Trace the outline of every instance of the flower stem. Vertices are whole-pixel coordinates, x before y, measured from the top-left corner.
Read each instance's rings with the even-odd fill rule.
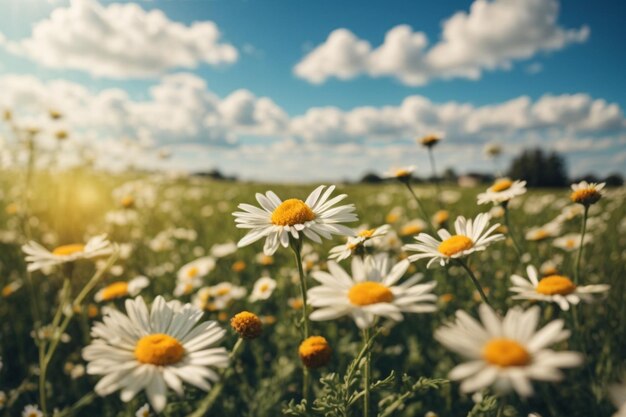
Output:
[[[578,285],[579,283],[580,270],[580,266],[582,255],[584,243],[584,239],[586,231],[586,226],[588,215],[589,205],[584,205],[584,211],[581,229],[581,237],[576,261],[575,274],[575,284]]]
[[[503,417],[504,414],[503,413],[506,405],[506,401],[504,397],[503,396],[500,400],[497,412],[496,417]]]
[[[459,259],[457,259],[457,263],[462,267],[463,267],[470,277],[472,281],[479,293],[483,302],[487,304],[489,307],[493,308],[482,288],[478,280],[466,263]]]
[[[198,406],[195,412],[188,415],[188,417],[202,417],[206,415],[222,392],[226,381],[232,373],[226,371],[232,369],[232,366],[223,371],[220,380],[207,395]],[[242,345],[244,339],[240,337],[238,339],[229,355],[229,359],[232,361],[236,356]]]
[[[303,335],[306,340],[309,336],[308,308],[307,297],[307,285],[302,263],[301,252],[301,240],[291,238],[291,247],[294,253],[299,275],[301,296],[303,304],[302,308],[303,320]],[[309,369],[303,365],[303,389],[302,394],[306,402],[308,408],[310,405],[310,380]]]
[[[521,258],[522,254],[522,251],[520,246],[515,237],[515,234],[512,229],[509,217],[509,211],[507,202],[506,202],[501,205],[504,209],[504,213],[505,225],[506,225],[508,234],[511,239],[513,243],[515,250],[520,258]]]
[[[415,193],[410,184],[410,180],[407,179],[406,181],[403,181],[416,203],[421,214],[428,226],[430,231],[434,233],[435,231],[431,223],[431,219],[427,212],[425,210],[420,200],[416,194]]]
[[[367,349],[365,356],[365,361],[363,367],[363,376],[364,394],[364,398],[363,417],[369,417],[370,413],[370,396],[371,374],[371,349]],[[371,329],[367,328],[363,330],[363,341],[364,347],[368,347],[370,344],[370,330]]]
[[[443,209],[443,207],[441,199],[441,189],[437,175],[437,172],[435,162],[434,154],[432,149],[434,149],[432,147],[428,147],[428,151],[430,162],[433,177],[433,181],[436,187],[437,195],[436,200],[438,205],[440,209]]]

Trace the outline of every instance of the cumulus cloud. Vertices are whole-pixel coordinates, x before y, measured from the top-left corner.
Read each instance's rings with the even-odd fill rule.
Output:
[[[208,21],[196,22],[188,26],[171,20],[160,10],[145,11],[135,3],[102,5],[95,0],[72,0],[68,6],[54,9],[49,17],[34,24],[31,36],[17,41],[3,40],[0,33],[0,44],[11,52],[27,57],[47,67],[61,69],[72,69],[85,71],[97,77],[122,78],[152,77],[176,68],[194,68],[203,63],[214,66],[234,63],[239,58],[236,47],[222,41],[220,31],[215,23]]]
[[[360,39],[347,29],[338,29],[332,32],[324,43],[315,48],[294,67],[294,74],[312,83],[320,84],[333,77],[346,80],[364,74],[374,77],[387,76],[396,78],[405,84],[415,86],[423,85],[436,78],[456,78],[479,79],[485,70],[510,69],[514,61],[530,58],[541,52],[557,51],[570,44],[584,42],[589,36],[589,28],[584,26],[579,29],[564,29],[557,22],[559,7],[558,0],[475,0],[468,12],[460,11],[444,21],[439,41],[429,48],[426,33],[413,31],[408,25],[399,25],[388,31],[382,44],[374,49],[367,41]]]

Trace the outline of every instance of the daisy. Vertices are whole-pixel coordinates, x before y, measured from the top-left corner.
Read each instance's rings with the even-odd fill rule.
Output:
[[[192,301],[196,307],[202,310],[212,311],[221,310],[227,307],[234,300],[242,299],[246,294],[246,289],[242,287],[236,286],[228,282],[223,282],[213,286],[201,288],[196,294]]]
[[[383,178],[391,179],[395,178],[401,181],[405,181],[410,180],[416,168],[415,166],[406,166],[408,167],[393,168],[387,171],[383,174]]]
[[[23,284],[21,280],[15,280],[6,285],[0,290],[0,293],[4,299],[12,295],[21,288]]]
[[[611,287],[603,284],[582,286],[576,286],[568,277],[561,275],[550,275],[539,279],[537,269],[533,266],[529,265],[527,268],[528,279],[518,275],[512,275],[511,278],[513,285],[509,290],[518,294],[512,299],[533,300],[552,302],[558,304],[561,309],[565,311],[569,310],[570,304],[577,305],[581,300],[588,303],[593,301],[593,294],[606,292]]]
[[[426,222],[420,219],[417,219],[410,221],[403,225],[400,230],[399,234],[404,237],[407,236],[412,236],[417,235],[422,232],[428,228],[428,226]]]
[[[228,353],[223,347],[212,347],[223,338],[225,332],[214,320],[197,324],[204,313],[189,304],[177,308],[174,304],[168,303],[159,295],[152,304],[150,312],[141,296],[125,302],[127,315],[113,309],[109,310],[101,322],[96,323],[92,329],[93,342],[83,350],[83,358],[88,362],[87,373],[91,375],[104,375],[94,388],[97,395],[106,396],[120,389],[122,401],[128,402],[140,391],[145,389],[149,401],[156,413],[162,411],[166,404],[168,387],[182,397],[184,381],[206,391],[211,388],[211,382],[218,381],[218,374],[211,368],[225,368],[228,364]]]
[[[269,277],[265,276],[257,280],[254,285],[253,290],[249,298],[249,301],[254,302],[261,300],[267,300],[272,294],[277,284],[275,280]]]
[[[348,315],[352,316],[359,328],[364,329],[372,327],[378,315],[400,322],[403,318],[402,313],[422,313],[435,311],[436,296],[430,292],[436,285],[435,281],[419,284],[424,274],[416,274],[400,284],[397,284],[411,264],[405,260],[391,266],[389,258],[386,254],[380,254],[374,257],[369,256],[363,260],[357,257],[352,258],[352,277],[333,261],[328,262],[329,272],[317,271],[311,274],[321,285],[308,291],[310,305],[319,309],[310,314],[311,320],[324,321]]]
[[[415,239],[420,243],[414,244],[408,244],[403,246],[403,250],[420,252],[418,254],[412,255],[408,258],[411,262],[425,258],[431,258],[427,265],[429,268],[434,262],[438,262],[442,266],[446,265],[451,259],[456,259],[464,257],[474,252],[485,250],[488,245],[505,238],[502,234],[491,234],[501,225],[495,224],[485,231],[489,223],[490,217],[487,213],[481,213],[474,220],[459,216],[455,222],[455,228],[456,234],[452,235],[444,229],[440,229],[437,233],[442,240],[439,241],[427,234],[421,232]]]
[[[617,411],[612,417],[626,417],[626,384],[614,384],[609,387],[609,396],[614,406],[619,409]]]
[[[237,207],[244,211],[232,213],[236,218],[237,228],[253,229],[237,243],[239,248],[245,246],[265,237],[264,253],[272,256],[280,244],[285,248],[289,246],[290,236],[294,239],[300,239],[300,232],[317,243],[321,243],[321,237],[330,239],[332,234],[352,236],[354,231],[339,223],[357,221],[357,216],[354,212],[355,208],[353,204],[332,207],[347,197],[346,193],[329,199],[335,187],[318,186],[308,197],[305,201],[293,198],[283,201],[278,198],[274,192],[268,191],[265,195],[257,193],[256,198],[262,208],[255,207],[249,204],[241,204]]]
[[[38,405],[26,405],[23,411],[22,412],[22,417],[43,417],[43,414],[39,409]]]
[[[430,134],[423,137],[417,139],[418,142],[422,145],[428,148],[431,148],[438,144],[442,139],[441,135]]]
[[[486,192],[478,194],[477,199],[479,205],[488,203],[501,204],[509,201],[515,197],[525,194],[527,190],[526,187],[526,181],[518,181],[520,180],[513,181],[507,178],[503,178],[496,180],[492,186],[488,188]]]
[[[202,257],[188,263],[181,267],[177,274],[177,278],[179,281],[188,282],[203,278],[205,276],[215,268],[216,262],[214,258],[210,257]]]
[[[586,181],[579,182],[581,183],[571,185],[572,192],[569,198],[574,202],[585,206],[589,206],[599,201],[603,194],[603,189],[607,183],[589,183]]]
[[[210,254],[217,258],[222,258],[235,253],[237,249],[237,245],[233,242],[229,242],[221,244],[215,244],[211,247]]]
[[[367,246],[370,246],[374,243],[370,240],[377,237],[381,237],[387,234],[392,227],[389,225],[384,225],[377,228],[369,229],[365,229],[357,232],[355,237],[350,237],[346,244],[340,245],[333,248],[329,251],[329,259],[335,259],[339,261],[346,259],[354,253],[362,249]]]
[[[571,233],[555,239],[553,240],[553,246],[569,252],[577,250],[579,248],[581,241],[581,234],[575,233]],[[590,235],[586,235],[583,242],[583,245],[590,243],[592,241],[592,237]]]
[[[149,417],[150,415],[150,408],[148,404],[147,403],[138,409],[135,415],[137,417]]]
[[[50,251],[36,242],[32,241],[22,246],[22,249],[27,255],[25,259],[28,264],[27,270],[31,272],[69,262],[76,261],[82,259],[90,259],[102,256],[107,256],[111,254],[113,250],[112,244],[106,238],[104,234],[92,238],[85,244],[76,243],[60,246]]]
[[[562,226],[559,222],[552,221],[542,226],[532,228],[527,231],[525,235],[525,239],[529,241],[539,241],[558,236],[560,234]]]
[[[559,368],[575,367],[582,363],[583,357],[579,353],[570,351],[556,352],[547,347],[569,338],[570,332],[563,329],[564,324],[563,320],[555,320],[538,330],[540,311],[539,307],[535,306],[525,311],[517,307],[509,310],[503,320],[485,303],[479,306],[480,323],[461,310],[457,311],[455,321],[440,328],[435,332],[435,338],[447,348],[469,359],[469,362],[461,364],[451,370],[449,377],[454,380],[463,380],[460,387],[462,392],[475,392],[492,385],[499,392],[507,392],[513,389],[522,397],[532,396],[533,390],[530,380],[557,381],[562,379],[563,375]]]
[[[116,299],[129,296],[133,297],[139,294],[141,290],[147,287],[150,282],[148,278],[144,276],[139,276],[129,281],[117,281],[110,284],[96,292],[94,299],[97,302],[107,302]]]

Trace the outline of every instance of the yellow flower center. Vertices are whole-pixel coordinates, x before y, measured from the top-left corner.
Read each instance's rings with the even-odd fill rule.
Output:
[[[230,324],[233,329],[245,339],[253,339],[261,335],[262,331],[262,323],[258,316],[253,313],[246,311],[242,311],[231,318]]]
[[[104,288],[102,292],[102,301],[106,301],[122,297],[128,295],[128,282],[119,281],[111,284]]]
[[[241,261],[236,261],[232,266],[232,270],[235,272],[239,272],[243,271],[246,267],[246,266],[245,262]]]
[[[134,352],[136,358],[140,363],[151,364],[160,366],[171,365],[177,363],[182,360],[185,350],[181,343],[176,339],[166,334],[157,333],[142,337],[137,343]]]
[[[418,234],[423,231],[423,227],[416,225],[407,225],[401,228],[400,234],[404,236],[408,236]]]
[[[85,245],[81,244],[69,244],[67,245],[59,246],[52,251],[53,255],[62,256],[67,256],[84,251]]]
[[[364,238],[371,238],[376,230],[377,229],[371,229],[367,230],[364,230],[358,233],[358,236]]]
[[[365,282],[357,283],[349,290],[348,297],[351,303],[359,306],[363,306],[380,303],[387,303],[393,301],[394,297],[389,288],[378,282],[367,281]]]
[[[120,202],[123,207],[126,208],[130,208],[134,206],[134,203],[135,201],[133,197],[129,195],[127,195],[122,198]]]
[[[299,348],[299,356],[306,367],[313,368],[317,368],[326,365],[329,361],[331,357],[332,351],[326,339],[321,336],[311,336],[302,342]]]
[[[197,276],[199,272],[199,270],[196,266],[192,266],[187,270],[187,274],[186,274],[188,278],[193,278]]]
[[[315,219],[315,214],[308,205],[301,200],[297,199],[288,199],[280,204],[273,212],[271,216],[271,220],[273,224],[283,226],[292,226],[296,224],[302,224]]]
[[[264,283],[260,285],[259,290],[262,293],[264,293],[268,291],[270,287],[269,284],[265,283]]]
[[[575,291],[576,287],[569,278],[559,275],[550,275],[540,280],[536,288],[536,291],[541,294],[548,295],[566,295],[571,293]]]
[[[472,248],[473,244],[472,240],[466,236],[460,235],[454,235],[447,239],[442,242],[438,247],[438,251],[443,254],[447,256],[452,256],[458,253],[468,249]]]
[[[507,179],[499,179],[501,180],[497,180],[491,188],[492,192],[499,192],[504,191],[508,189],[512,186],[513,182],[511,180]]]
[[[531,360],[530,355],[524,346],[513,340],[503,338],[501,339],[493,339],[485,345],[482,352],[484,360],[494,365],[502,367],[523,366],[528,364]]]
[[[587,189],[582,189],[572,192],[570,197],[573,202],[586,205],[592,204],[596,202],[601,198],[601,194],[594,188],[585,188]]]
[[[403,169],[399,169],[395,171],[394,175],[398,178],[405,178],[411,175],[411,173],[409,170]]]
[[[566,248],[571,249],[575,248],[577,244],[576,240],[569,238],[571,239],[567,239],[565,243]]]
[[[545,230],[544,229],[540,229],[536,231],[533,237],[534,240],[541,240],[545,239],[549,237],[549,233]]]
[[[224,296],[230,293],[231,289],[228,287],[224,287],[217,289],[215,293],[218,296]]]
[[[446,222],[449,218],[449,214],[448,211],[444,210],[440,210],[436,212],[434,216],[434,220],[436,224],[442,224]]]
[[[434,145],[439,142],[440,138],[434,135],[429,135],[424,137],[420,140],[422,144],[423,145],[429,147]]]

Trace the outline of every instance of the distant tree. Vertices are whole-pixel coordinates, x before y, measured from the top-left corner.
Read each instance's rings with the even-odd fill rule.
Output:
[[[592,183],[596,183],[601,182],[599,178],[595,175],[591,173],[588,173],[580,177],[576,178],[571,182],[575,183],[585,181]]]
[[[374,173],[367,173],[361,178],[360,182],[363,183],[379,183],[383,181],[383,179],[378,175]]]
[[[610,187],[618,187],[623,185],[624,184],[624,180],[622,176],[618,173],[613,173],[609,175],[604,179],[604,182]]]
[[[456,173],[453,168],[448,167],[445,170],[442,177],[443,181],[447,182],[456,183],[458,178],[457,174]]]
[[[526,180],[529,187],[561,187],[567,185],[568,182],[565,167],[565,163],[563,157],[557,153],[553,152],[546,154],[539,148],[525,150],[513,160],[508,171],[508,176],[514,179]]]

